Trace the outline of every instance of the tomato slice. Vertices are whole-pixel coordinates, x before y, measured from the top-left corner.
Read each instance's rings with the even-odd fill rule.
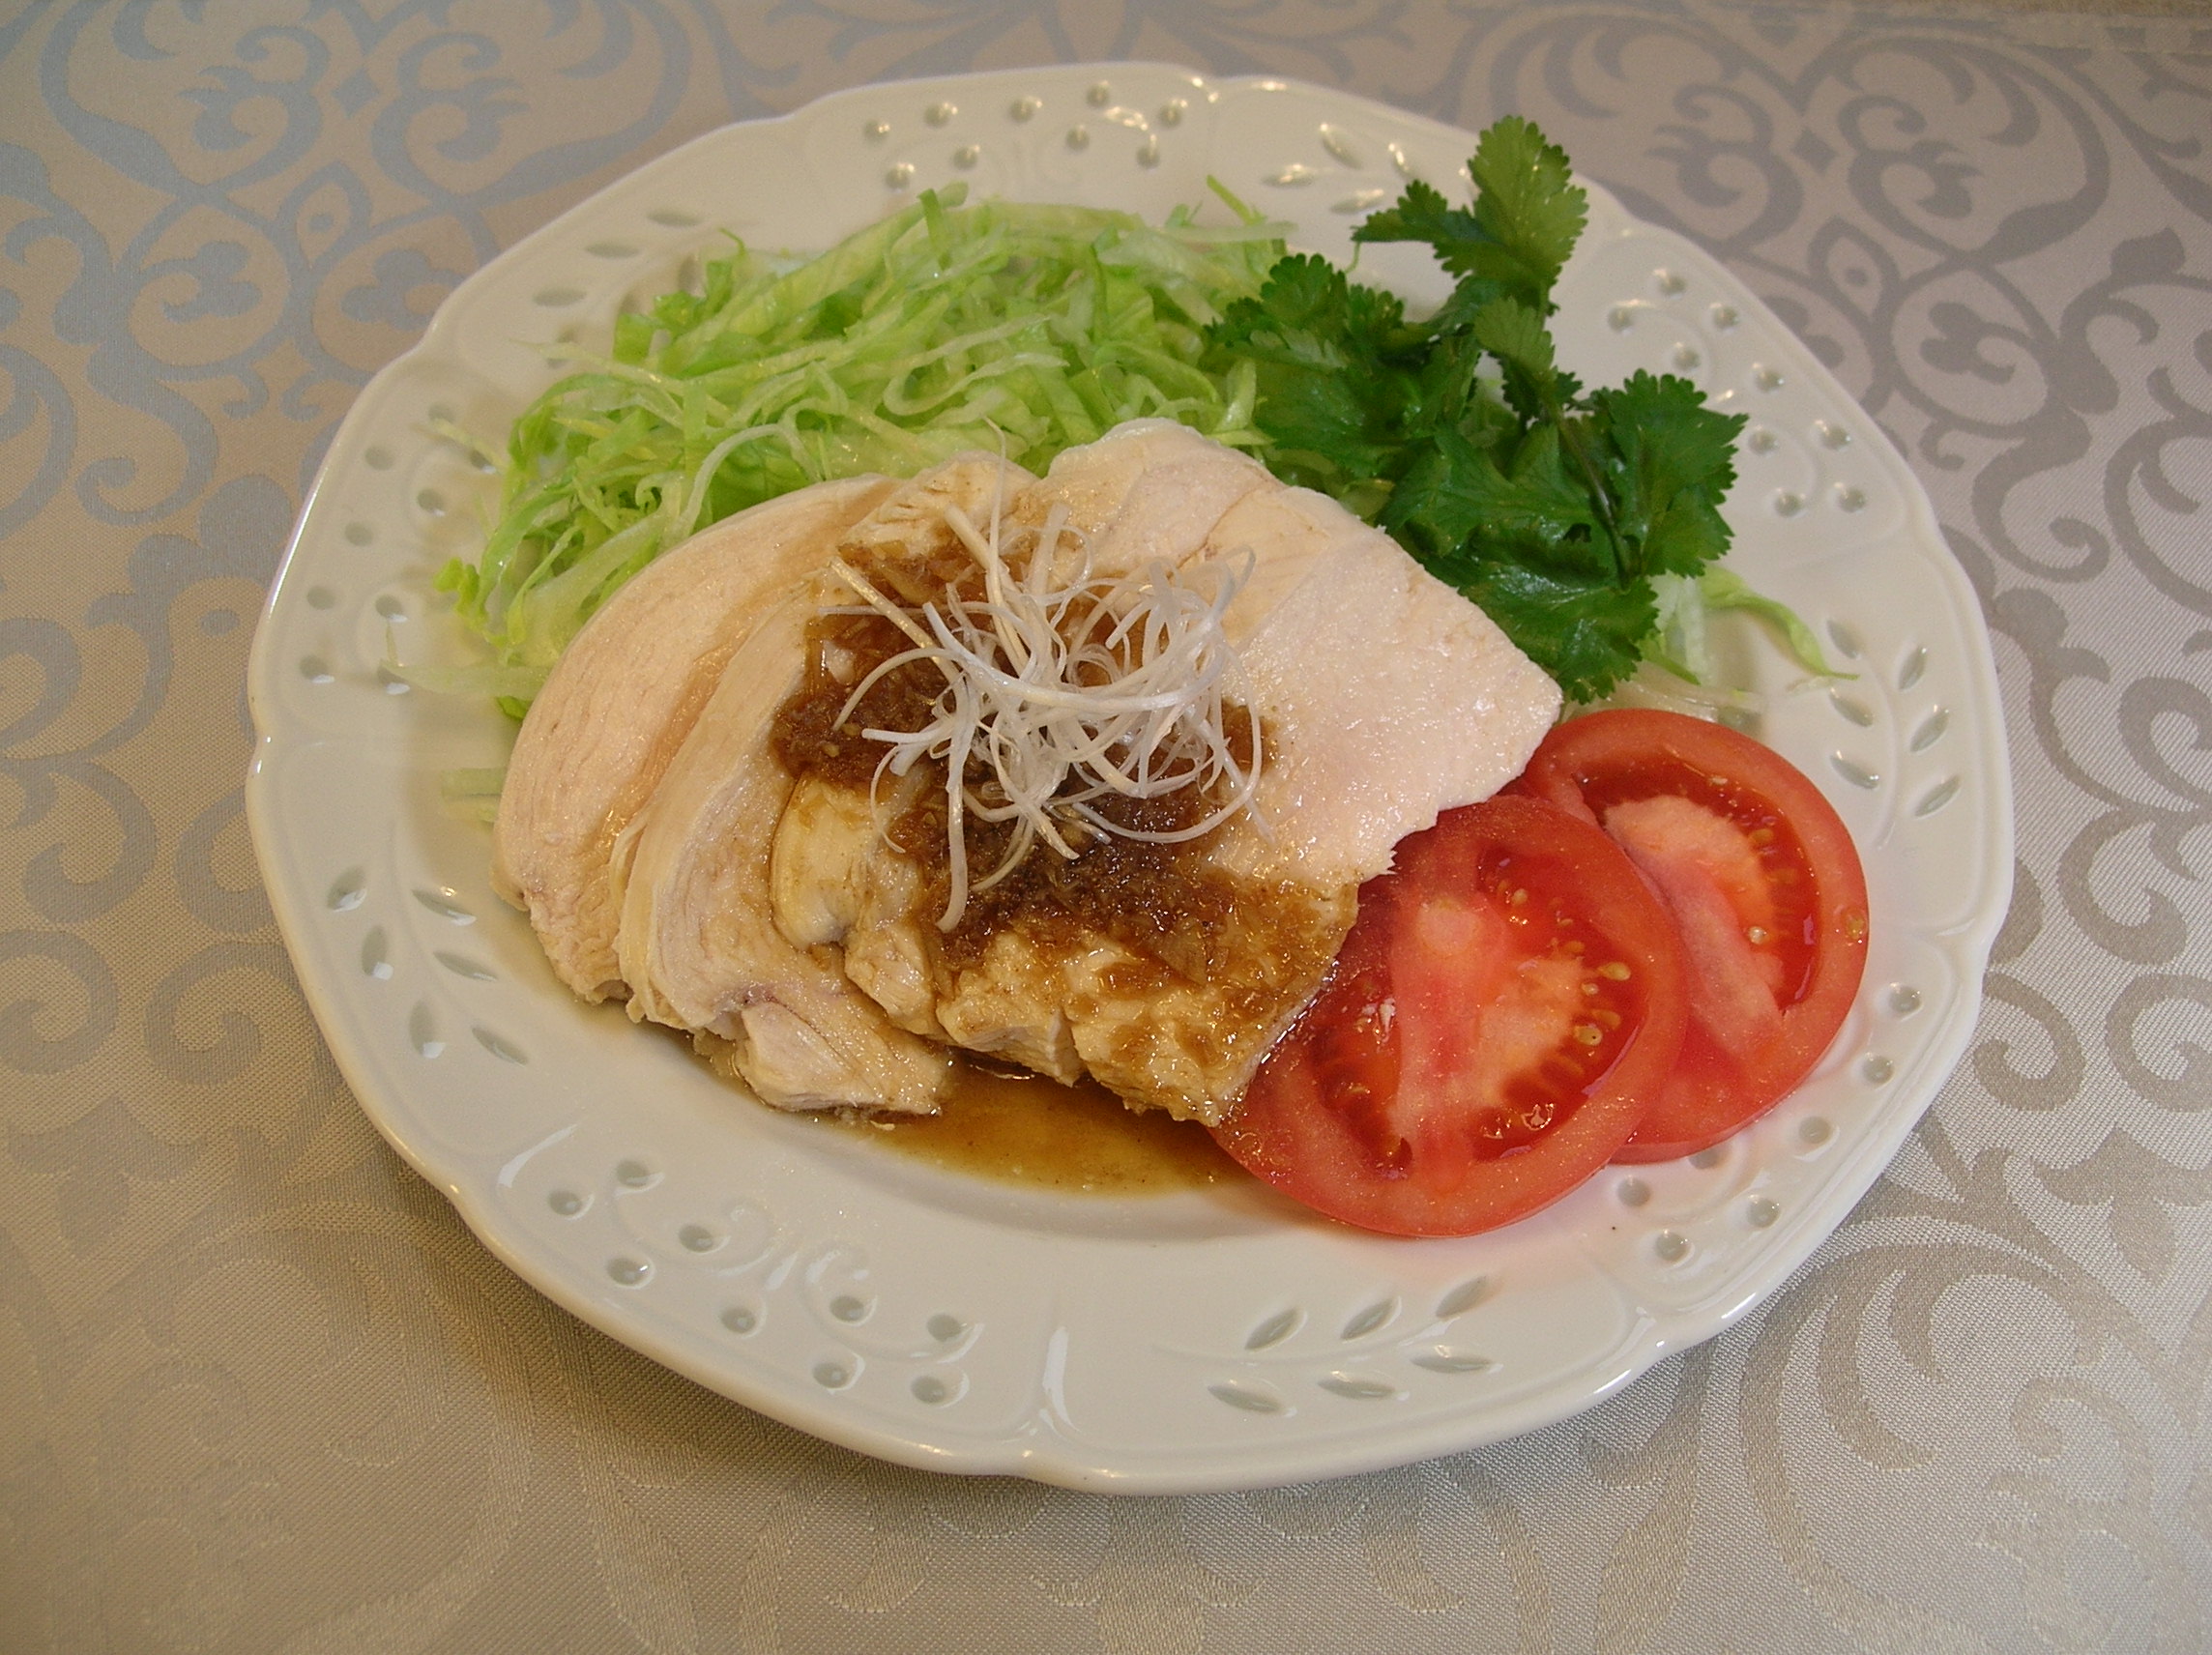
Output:
[[[1605,827],[1664,899],[1680,932],[1692,1008],[1681,1055],[1646,1119],[1618,1159],[1650,1162],[1693,1153],[1725,1139],[1790,1093],[1825,1053],[1853,1002],[1863,974],[1870,927],[1864,873],[1847,828],[1812,782],[1779,754],[1732,729],[1668,711],[1627,709],[1588,714],[1555,728],[1514,786]]]
[[[1674,928],[1622,852],[1595,826],[1533,798],[1502,798],[1454,811],[1397,846],[1394,870],[1361,886],[1358,917],[1321,995],[1259,1070],[1245,1097],[1214,1134],[1225,1149],[1255,1175],[1323,1213],[1370,1230],[1415,1235],[1469,1234],[1513,1221],[1556,1200],[1598,1171],[1626,1143],[1676,1056],[1687,1015]]]

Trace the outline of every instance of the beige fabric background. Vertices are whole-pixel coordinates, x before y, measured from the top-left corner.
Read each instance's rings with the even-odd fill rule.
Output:
[[[68,6],[0,7],[0,1649],[91,1651],[2192,1651],[2212,1640],[2212,18],[2178,4],[2160,16],[1615,0],[1516,6],[1414,0],[248,0]],[[255,610],[321,447],[354,392],[463,274],[590,190],[695,132],[866,79],[1119,54],[1298,74],[1472,126],[1528,112],[1638,211],[1711,246],[1829,361],[1920,470],[1995,633],[2020,797],[2020,886],[1973,1051],[1890,1175],[1791,1287],[1720,1341],[1669,1362],[1588,1416],[1494,1450],[1266,1495],[1127,1501],[894,1469],[816,1443],[679,1380],[554,1310],[497,1264],[372,1133],[320,1047],[269,920],[239,811],[249,740],[240,685]]]

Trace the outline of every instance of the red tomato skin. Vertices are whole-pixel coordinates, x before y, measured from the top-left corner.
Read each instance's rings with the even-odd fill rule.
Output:
[[[1599,829],[1533,798],[1501,798],[1445,813],[1435,828],[1401,842],[1393,870],[1361,887],[1358,918],[1320,996],[1262,1066],[1243,1099],[1213,1136],[1254,1175],[1324,1214],[1365,1229],[1405,1235],[1462,1235],[1510,1223],[1553,1203],[1598,1172],[1629,1139],[1674,1060],[1688,1015],[1674,929],[1623,853]],[[1392,1027],[1400,1002],[1392,967],[1424,903],[1463,899],[1471,872],[1485,856],[1503,856],[1530,888],[1574,893],[1576,933],[1590,954],[1625,968],[1623,1001],[1636,1008],[1614,1060],[1526,1143],[1490,1157],[1412,1147],[1473,1134],[1467,1121],[1426,1122],[1392,1153],[1378,1153],[1375,1121],[1392,1119],[1405,1031]],[[1415,1002],[1450,1003],[1450,996],[1429,992]]]
[[[1762,802],[1792,835],[1814,891],[1806,907],[1810,967],[1780,998],[1780,1033],[1749,1058],[1731,1054],[1693,1012],[1678,1060],[1635,1137],[1615,1158],[1626,1162],[1661,1161],[1695,1153],[1724,1140],[1787,1097],[1822,1058],[1851,1008],[1863,977],[1869,935],[1869,906],[1863,867],[1841,817],[1808,778],[1772,749],[1726,726],[1658,710],[1614,710],[1587,714],[1557,727],[1539,747],[1512,790],[1545,799],[1594,825],[1606,796],[1634,790],[1633,777],[1663,775],[1669,769],[1727,785],[1728,792]],[[1694,1008],[1705,993],[1695,960],[1685,958]]]

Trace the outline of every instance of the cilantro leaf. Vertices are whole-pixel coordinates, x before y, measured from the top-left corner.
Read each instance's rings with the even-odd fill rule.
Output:
[[[1656,606],[1646,582],[1623,587],[1607,577],[1556,568],[1523,545],[1521,558],[1446,559],[1435,571],[1460,588],[1532,659],[1543,665],[1569,698],[1580,701],[1595,700],[1634,671],[1656,620]]]
[[[1706,407],[1699,390],[1687,380],[1638,372],[1621,387],[1597,391],[1591,396],[1592,421],[1610,451],[1599,461],[1615,503],[1615,518],[1633,573],[1695,575],[1727,549],[1732,535],[1718,508],[1734,479],[1733,444],[1746,421],[1743,415],[1723,415]]]
[[[1486,281],[1498,295],[1513,298],[1543,315],[1551,312],[1550,293],[1586,221],[1586,193],[1572,185],[1568,159],[1528,121],[1508,116],[1482,132],[1469,168],[1478,192],[1472,211],[1449,208],[1435,188],[1418,181],[1410,184],[1395,206],[1372,216],[1354,233],[1355,242],[1419,241],[1429,243],[1444,267],[1458,276]]]
[[[1586,192],[1572,186],[1570,165],[1563,150],[1548,142],[1535,125],[1518,117],[1505,117],[1481,133],[1469,168],[1477,192],[1474,217],[1540,287],[1545,314],[1550,312],[1549,294],[1586,223]]]
[[[1422,400],[1418,358],[1399,361],[1420,336],[1404,323],[1402,303],[1393,295],[1350,283],[1344,273],[1317,255],[1292,255],[1277,262],[1257,297],[1237,301],[1208,333],[1216,362],[1240,359],[1254,364],[1257,392],[1254,421],[1277,451],[1278,469],[1335,493],[1363,479],[1389,475],[1402,442],[1404,409]]]
[[[1695,580],[1731,543],[1720,507],[1734,479],[1733,446],[1745,420],[1712,410],[1690,381],[1643,373],[1589,392],[1560,365],[1548,322],[1553,288],[1586,221],[1586,194],[1573,186],[1566,157],[1528,122],[1508,117],[1482,133],[1468,167],[1477,194],[1465,209],[1419,181],[1355,231],[1356,243],[1425,242],[1459,281],[1449,301],[1424,324],[1408,324],[1396,300],[1353,283],[1323,259],[1285,258],[1259,296],[1237,305],[1209,334],[1217,366],[1250,364],[1258,378],[1253,421],[1271,445],[1266,458],[1285,478],[1324,488],[1384,528],[1432,571],[1465,591],[1575,699],[1595,699],[1662,649],[1654,577]]]

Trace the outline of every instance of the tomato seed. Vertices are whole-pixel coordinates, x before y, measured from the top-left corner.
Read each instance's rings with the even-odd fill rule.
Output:
[[[1764,944],[1771,941],[1771,933],[1763,926],[1752,926],[1747,929],[1746,934],[1747,941],[1756,946]]]
[[[1599,975],[1615,982],[1627,980],[1631,974],[1629,967],[1623,962],[1614,961],[1603,964],[1596,968]]]
[[[1604,1032],[1594,1025],[1578,1025],[1573,1031],[1574,1037],[1578,1043],[1587,1046],[1595,1046],[1603,1042]]]

